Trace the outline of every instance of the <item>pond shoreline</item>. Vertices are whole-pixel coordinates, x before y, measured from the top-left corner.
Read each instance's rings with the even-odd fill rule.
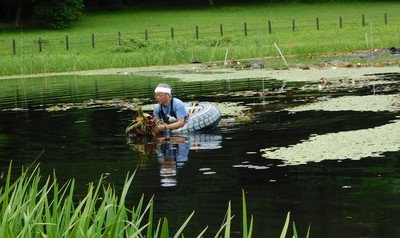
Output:
[[[78,71],[72,72],[62,72],[35,74],[29,75],[30,74],[5,76],[0,77],[0,80],[5,79],[33,78],[40,77],[47,77],[69,75],[78,75],[82,76],[89,75],[126,75],[149,76],[155,76],[169,78],[174,78],[185,81],[199,81],[252,78],[267,78],[287,81],[290,82],[316,82],[321,80],[321,78],[330,79],[350,79],[359,80],[371,78],[378,74],[400,73],[400,66],[386,66],[378,65],[374,66],[352,65],[334,65],[336,64],[322,66],[290,67],[276,69],[266,68],[255,69],[253,68],[240,69],[207,64],[183,64],[181,65],[157,66],[126,68],[112,68],[93,70]]]

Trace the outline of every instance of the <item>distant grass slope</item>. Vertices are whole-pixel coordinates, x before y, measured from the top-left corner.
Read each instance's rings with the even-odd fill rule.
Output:
[[[329,54],[337,52],[382,48],[400,45],[400,16],[398,12],[400,3],[387,2],[377,3],[351,3],[343,4],[337,3],[315,4],[267,4],[233,5],[221,7],[183,10],[179,9],[132,9],[118,12],[90,13],[84,16],[70,28],[62,30],[41,30],[30,28],[18,30],[2,25],[0,33],[0,75],[24,74],[81,70],[114,67],[131,67],[164,64],[176,64],[194,61],[213,61],[229,59],[277,57],[278,53],[273,43],[277,43],[284,55]],[[273,28],[269,34],[268,21]],[[198,29],[198,39],[196,39],[196,25]],[[317,17],[320,25],[317,31]],[[15,47],[15,55],[13,51],[13,39]],[[68,41],[69,51],[65,50]],[[340,29],[340,17],[343,21]],[[364,27],[362,24],[364,14]],[[39,36],[41,43],[39,47]]]
[[[341,15],[344,19],[349,18],[360,18],[362,14],[369,16],[381,15],[383,21],[383,14],[386,13],[393,18],[397,16],[400,3],[389,2],[361,3],[348,3],[344,4],[338,3],[314,4],[268,4],[232,5],[224,7],[204,8],[198,10],[192,9],[187,10],[177,9],[156,10],[146,9],[132,9],[116,12],[92,13],[87,13],[77,22],[70,28],[62,30],[39,30],[31,29],[15,30],[12,25],[4,26],[0,33],[2,37],[20,37],[22,33],[26,37],[31,37],[43,36],[43,34],[85,34],[90,33],[105,34],[118,31],[125,32],[136,32],[154,28],[157,29],[165,28],[167,30],[171,27],[192,27],[197,24],[200,25],[221,24],[242,24],[244,21],[256,23],[265,22],[269,20],[277,22],[288,21],[295,19],[300,22],[303,21],[314,21],[317,16],[322,20],[331,18],[338,19]]]

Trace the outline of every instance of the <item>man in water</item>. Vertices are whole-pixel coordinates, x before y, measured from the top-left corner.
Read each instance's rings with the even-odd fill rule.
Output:
[[[164,121],[164,123],[159,125],[155,127],[155,131],[158,133],[168,130],[172,130],[177,129],[184,126],[185,122],[189,116],[187,111],[186,111],[184,103],[180,99],[172,97],[171,88],[168,84],[161,83],[156,86],[155,91],[155,98],[158,104],[154,108],[153,115],[157,118]]]

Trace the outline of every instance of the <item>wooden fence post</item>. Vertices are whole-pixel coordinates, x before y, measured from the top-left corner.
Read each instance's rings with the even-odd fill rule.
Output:
[[[66,41],[66,50],[69,50],[69,39],[67,34],[65,38],[66,39],[65,43]]]
[[[342,29],[343,24],[341,15],[339,19],[340,29]]]
[[[295,32],[295,19],[293,19],[292,22],[292,31]]]
[[[196,38],[198,41],[199,37],[199,28],[196,24]]]
[[[145,41],[149,40],[148,39],[148,31],[149,30],[145,29]]]
[[[318,31],[319,29],[319,18],[317,16],[316,21],[316,25]]]
[[[387,13],[385,13],[384,16],[384,22],[386,26],[387,24]]]
[[[220,24],[220,36],[223,36],[223,24]]]
[[[271,22],[272,21],[268,20],[268,24],[269,34],[273,33],[272,32],[272,27]]]
[[[171,39],[174,39],[174,28],[172,26],[171,31]]]
[[[42,40],[40,36],[38,40],[39,49],[39,53],[43,52],[42,51]]]
[[[93,32],[92,35],[92,48],[95,48],[95,37]]]
[[[366,15],[362,14],[362,26],[365,27],[365,16]]]
[[[12,41],[13,51],[14,56],[16,53],[16,43],[14,38]]]
[[[247,28],[247,22],[244,22],[244,31],[246,37],[248,35]]]
[[[118,35],[118,44],[121,45],[121,39],[122,41],[121,33],[119,30]]]

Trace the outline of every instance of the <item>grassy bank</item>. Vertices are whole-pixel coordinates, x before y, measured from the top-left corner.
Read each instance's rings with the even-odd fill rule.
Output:
[[[320,55],[337,57],[335,53],[387,48],[400,45],[400,18],[397,13],[400,3],[353,3],[351,4],[274,4],[231,6],[194,10],[155,10],[133,9],[121,12],[87,14],[71,28],[57,31],[48,31],[31,29],[15,30],[11,28],[2,27],[0,43],[0,75],[10,75],[70,71],[105,68],[146,66],[153,65],[170,65],[199,61],[203,62],[247,59],[252,58],[268,60],[267,66],[278,66],[282,64],[276,45],[287,58],[289,64],[295,64],[306,59],[311,63],[321,60]]]

